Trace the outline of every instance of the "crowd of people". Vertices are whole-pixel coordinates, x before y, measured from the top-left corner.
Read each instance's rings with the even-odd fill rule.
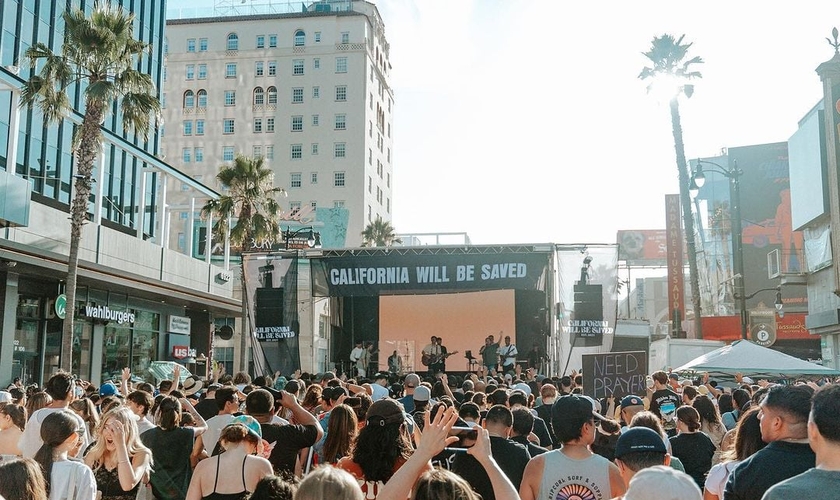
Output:
[[[462,377],[442,373],[397,375],[385,372],[352,380],[334,373],[261,376],[252,380],[245,372],[230,376],[216,369],[208,380],[183,377],[176,367],[171,379],[156,384],[137,382],[127,368],[119,380],[96,387],[65,372],[56,373],[41,388],[16,382],[0,394],[0,498],[9,500],[268,499],[402,500],[406,499],[529,500],[585,499],[666,500],[780,500],[806,493],[814,500],[836,498],[840,479],[840,385],[831,382],[774,383],[737,376],[737,387],[728,390],[706,376],[693,381],[660,371],[653,373],[647,394],[597,400],[586,397],[581,374],[550,378],[502,362],[509,370],[482,369]]]

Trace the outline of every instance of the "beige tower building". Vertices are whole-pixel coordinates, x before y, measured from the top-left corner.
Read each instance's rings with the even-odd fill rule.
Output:
[[[216,8],[216,17],[168,19],[166,29],[164,103],[165,130],[161,148],[168,162],[202,182],[221,191],[214,178],[221,164],[232,161],[237,154],[264,158],[276,173],[275,185],[286,189],[287,226],[296,230],[295,210],[315,218],[316,208],[346,208],[346,224],[326,215],[311,223],[322,235],[324,246],[359,246],[363,228],[378,216],[390,221],[392,206],[392,133],[394,98],[389,82],[391,67],[384,25],[374,4],[363,1],[338,0],[321,2],[280,4],[273,2],[258,12],[252,3],[247,12],[231,6],[228,10]],[[171,245],[187,253],[204,253],[198,213],[205,200],[187,184],[170,186],[168,220]]]

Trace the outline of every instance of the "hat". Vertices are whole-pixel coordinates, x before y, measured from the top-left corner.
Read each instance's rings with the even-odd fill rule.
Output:
[[[512,381],[512,375],[510,373],[506,373],[504,376],[505,381],[510,382]]]
[[[108,383],[102,384],[99,389],[99,393],[100,397],[114,396],[118,392],[116,387],[113,383],[109,382]]]
[[[752,384],[755,382],[749,377],[743,377],[742,380],[743,383],[748,384]]]
[[[572,394],[563,396],[557,399],[552,406],[551,411],[552,422],[556,420],[565,421],[577,421],[586,420],[593,418],[604,420],[605,418],[597,412],[595,402],[586,395]]]
[[[669,375],[669,379],[679,380],[679,375],[676,373],[670,373]]]
[[[423,386],[416,387],[412,398],[416,401],[429,401],[431,396],[430,391],[427,387]]]
[[[708,396],[710,392],[708,388],[704,385],[698,385],[697,388],[698,393],[705,396]]]
[[[0,403],[10,403],[14,400],[10,392],[4,391],[0,391]]]
[[[418,387],[421,381],[419,376],[414,373],[410,373],[405,377],[404,382],[405,387]]]
[[[530,386],[523,382],[521,382],[514,385],[513,385],[512,389],[521,391],[524,393],[526,397],[531,395],[532,392]]]
[[[683,386],[689,386],[693,385],[692,380],[688,379],[681,379],[683,380],[679,380],[679,384]]]
[[[629,429],[621,435],[617,441],[614,456],[619,458],[629,453],[640,452],[653,452],[665,454],[667,451],[664,441],[655,431],[646,427],[634,427]]]
[[[535,378],[535,380],[539,383],[543,382],[547,377],[543,375],[536,375]]]
[[[190,376],[184,381],[183,385],[184,395],[188,396],[192,395],[200,391],[203,386],[203,382],[195,376]],[[101,388],[100,393],[101,395]]]
[[[248,433],[258,438],[258,439],[262,439],[262,432],[260,424],[252,416],[248,415],[241,415],[233,418],[230,422],[226,427],[233,425],[243,425],[248,431]]]
[[[380,399],[372,404],[369,408],[366,415],[367,425],[375,425],[384,426],[387,424],[401,423],[405,419],[402,405],[395,400],[389,399]]]
[[[643,406],[644,404],[643,400],[639,396],[633,395],[628,395],[621,399],[620,406],[622,410],[630,406]]]

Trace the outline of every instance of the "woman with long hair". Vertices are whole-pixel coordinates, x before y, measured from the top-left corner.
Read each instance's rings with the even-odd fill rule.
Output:
[[[230,423],[222,429],[219,440],[225,451],[210,459],[198,463],[191,480],[186,498],[190,500],[212,499],[245,500],[249,498],[249,494],[254,491],[258,482],[263,478],[273,473],[272,465],[267,459],[255,455],[262,443],[261,425],[252,417],[243,415],[234,418]]]
[[[35,460],[41,467],[50,500],[95,500],[97,493],[96,481],[92,472],[85,464],[74,460],[69,460],[68,456],[75,455],[82,443],[81,440],[85,433],[85,429],[80,428],[79,422],[75,415],[69,410],[60,410],[47,415],[41,423],[40,434],[43,444],[36,453]]]
[[[365,493],[365,498],[371,500],[376,498],[379,490],[408,459],[413,451],[406,428],[402,404],[394,400],[382,399],[373,403],[367,413],[365,426],[359,433],[350,455],[338,461],[337,467],[345,470],[362,483],[362,489]]]
[[[732,395],[728,393],[725,393],[720,395],[718,399],[718,410],[721,415],[734,409]]]
[[[39,391],[33,393],[28,399],[25,407],[26,409],[27,418],[31,417],[34,412],[47,406],[52,403],[52,397],[44,391]]]
[[[48,497],[41,467],[34,459],[22,458],[0,463],[0,498],[19,500],[44,500]]]
[[[699,430],[707,435],[715,446],[715,452],[712,459],[712,464],[714,465],[720,462],[721,448],[721,444],[726,433],[726,428],[722,423],[719,411],[712,401],[706,396],[701,395],[694,399],[692,405],[697,411],[700,417],[701,426]]]
[[[680,459],[685,468],[685,472],[693,478],[698,487],[702,488],[706,475],[712,467],[712,458],[716,449],[715,445],[707,435],[700,431],[700,416],[696,409],[691,406],[685,405],[677,408],[676,413],[678,435],[670,438],[672,450],[672,455]]]
[[[358,420],[355,412],[349,405],[341,404],[332,409],[327,430],[324,444],[318,455],[319,461],[318,463],[323,464],[327,463],[334,464],[339,460],[349,454],[358,432]]]
[[[487,403],[486,394],[482,392],[476,392],[472,398],[472,402],[476,404],[479,408],[479,411],[483,411],[486,410]]]
[[[26,409],[22,406],[11,404],[0,405],[0,456],[21,456],[21,451],[17,445],[23,433],[27,418]]]
[[[87,398],[80,398],[70,403],[69,408],[82,418],[88,428],[88,432],[90,436],[93,436],[99,423],[99,413],[91,400]]]
[[[166,396],[161,399],[157,409],[156,420],[157,426],[143,433],[143,442],[151,451],[154,465],[150,477],[153,496],[159,500],[181,500],[186,497],[192,475],[190,456],[193,450],[194,438],[204,433],[207,428],[206,422],[195,410],[190,402],[185,397],[179,400],[172,396]],[[180,427],[182,407],[186,409],[196,420],[195,427]]]
[[[735,429],[735,437],[733,449],[723,453],[721,457],[722,462],[712,467],[705,481],[703,496],[704,500],[722,500],[723,492],[730,473],[744,460],[763,448],[766,444],[761,438],[760,422],[758,418],[759,407],[749,408],[741,417]]]
[[[317,416],[318,412],[317,410],[319,406],[323,388],[318,384],[312,384],[307,388],[301,404],[302,407],[312,414]]]
[[[141,442],[134,414],[128,407],[121,406],[104,413],[96,430],[96,441],[85,457],[85,462],[94,472],[102,500],[130,500],[135,499],[144,479],[148,479],[151,460],[151,451]]]

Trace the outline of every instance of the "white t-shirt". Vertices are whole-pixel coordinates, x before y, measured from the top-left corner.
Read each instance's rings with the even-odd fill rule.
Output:
[[[708,473],[704,486],[708,492],[716,495],[720,498],[723,498],[724,489],[730,474],[740,463],[740,461],[728,461],[713,466]]]
[[[350,356],[350,360],[355,363],[359,361],[362,357],[364,353],[364,349],[360,347],[356,347],[351,351]]]
[[[229,424],[230,424],[234,417],[234,415],[228,414],[220,414],[208,419],[206,422],[208,428],[201,437],[205,448],[208,454],[212,454],[219,439],[222,429]]]
[[[91,469],[82,462],[70,460],[54,462],[50,480],[50,487],[49,500],[95,500],[97,493],[97,487],[95,478]],[[72,497],[70,494],[71,487],[73,491]]]
[[[40,431],[43,420],[50,414],[60,411],[66,411],[72,415],[78,422],[78,427],[83,430],[83,444],[80,448],[79,455],[87,448],[91,441],[88,433],[87,426],[80,416],[71,410],[64,408],[43,408],[34,412],[29,418],[19,441],[18,446],[23,456],[27,458],[33,458],[43,444],[40,434]]]

